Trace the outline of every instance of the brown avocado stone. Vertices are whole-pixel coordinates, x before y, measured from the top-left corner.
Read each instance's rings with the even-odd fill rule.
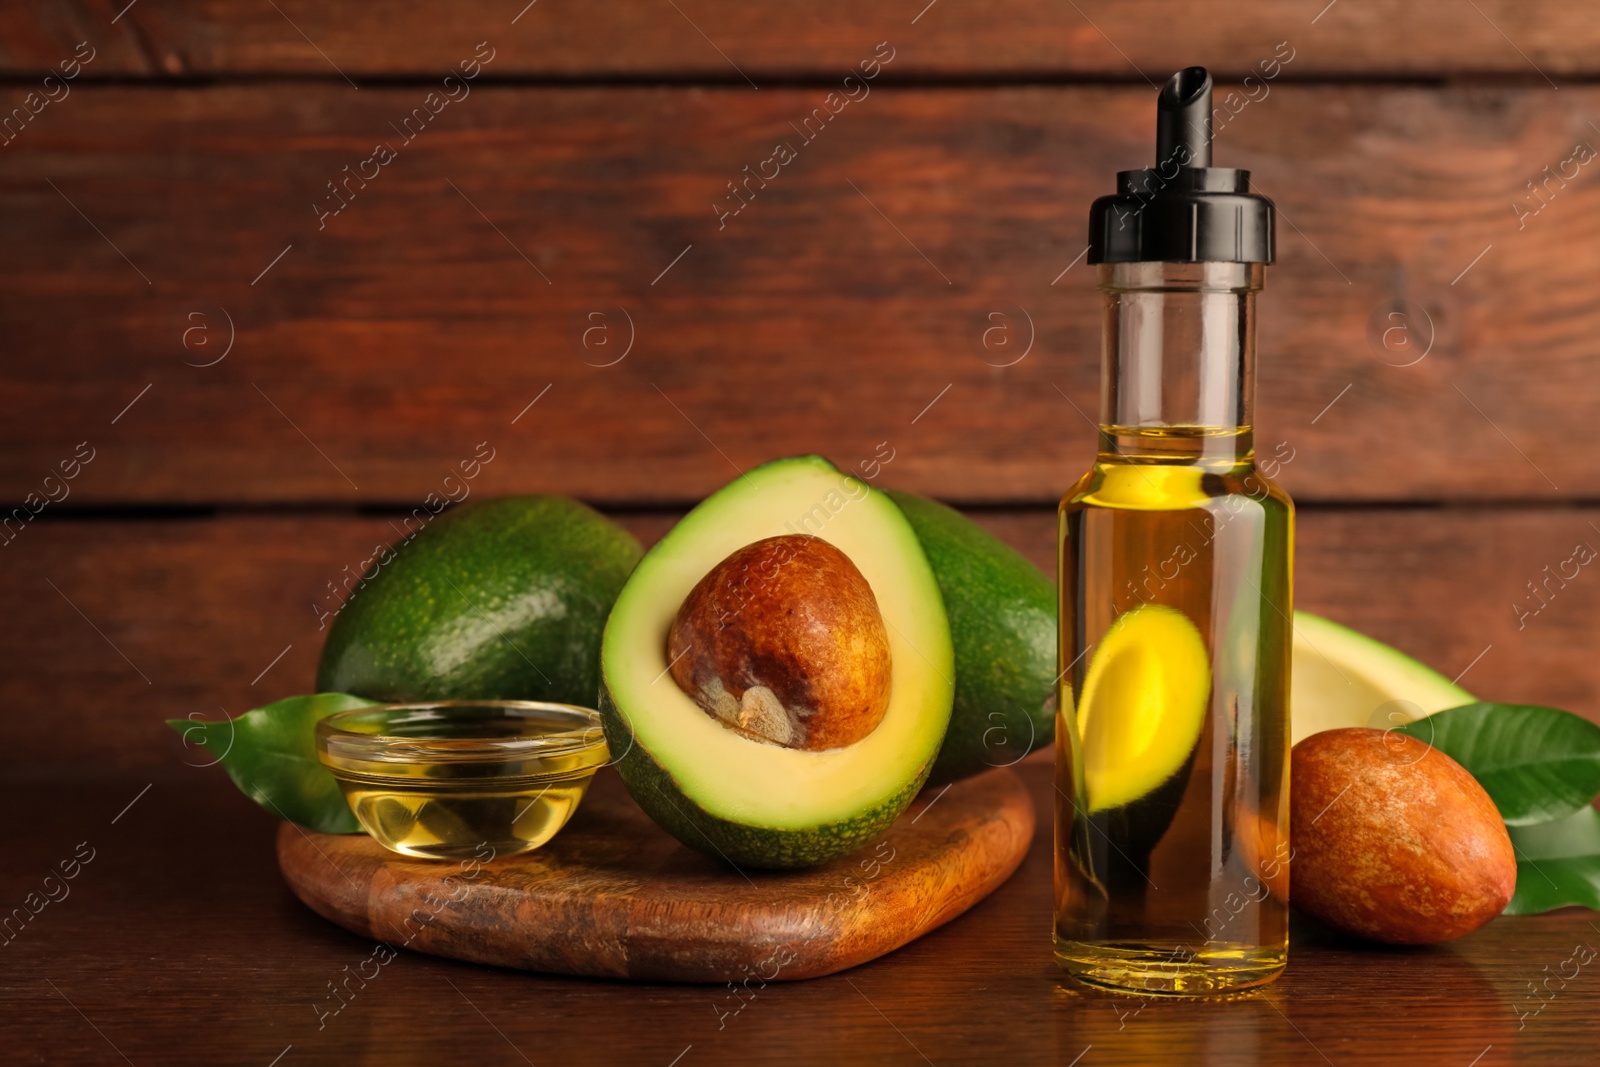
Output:
[[[1429,944],[1455,939],[1476,929],[1502,912],[1514,893],[1517,871],[1516,855],[1497,808],[1479,783],[1454,760],[1426,743],[1403,734],[1370,728],[1343,728],[1316,733],[1294,745],[1291,755],[1291,826],[1290,901],[1297,910],[1346,933],[1393,944]]]
[[[794,749],[819,750],[849,746],[870,734],[883,718],[889,704],[890,672],[888,637],[874,592],[861,572],[841,550],[818,537],[785,534],[756,542],[734,551],[695,585],[681,606],[669,631],[667,654],[673,681],[707,713],[749,737]]]

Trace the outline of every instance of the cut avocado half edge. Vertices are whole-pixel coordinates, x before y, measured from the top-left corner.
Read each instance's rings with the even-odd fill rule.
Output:
[[[635,799],[657,822],[687,845],[740,866],[779,868],[813,865],[852,850],[885,830],[918,793],[937,755],[952,712],[954,666],[950,629],[933,572],[910,524],[889,497],[814,456],[779,460],[751,470],[703,501],[642,558],[618,598],[603,635],[601,713],[619,772]],[[736,549],[785,533],[818,536],[841,550],[868,580],[884,621],[890,648],[890,691],[887,711],[872,733],[849,746],[813,751],[784,747],[737,732],[711,716],[678,688],[668,670],[667,637],[676,613],[695,584]]]
[[[1437,672],[1389,646],[1322,617],[1299,611],[1294,613],[1293,665],[1291,675],[1291,719],[1293,744],[1322,730],[1350,727],[1370,727],[1385,729],[1450,708],[1473,702],[1477,698]]]

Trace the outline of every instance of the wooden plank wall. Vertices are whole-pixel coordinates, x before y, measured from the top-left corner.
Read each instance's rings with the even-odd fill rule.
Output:
[[[1600,577],[1545,581],[1584,542],[1600,548],[1600,465],[1585,433],[1597,416],[1595,268],[1600,267],[1600,22],[1579,2],[1336,0],[1175,4],[1174,0],[740,4],[722,0],[420,4],[79,0],[0,12],[0,412],[0,499],[39,514],[0,533],[7,769],[183,759],[160,718],[245,708],[308,687],[320,638],[311,604],[482,441],[495,450],[472,493],[569,492],[613,511],[648,539],[736,470],[782,454],[818,450],[849,466],[891,447],[881,481],[956,501],[1050,570],[1053,501],[1090,459],[1098,383],[1098,299],[1083,252],[1087,203],[1151,155],[1153,86],[1179,65],[1206,63],[1234,92],[1217,162],[1249,168],[1282,209],[1281,242],[1261,312],[1260,440],[1291,458],[1280,477],[1302,505],[1298,601],[1409,649],[1482,694],[1600,712],[1600,658],[1590,654]]]

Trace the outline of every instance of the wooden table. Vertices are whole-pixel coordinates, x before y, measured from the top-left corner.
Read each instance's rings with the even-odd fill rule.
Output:
[[[1577,912],[1499,921],[1452,947],[1390,951],[1347,943],[1307,926],[1296,926],[1292,963],[1280,982],[1261,993],[1223,1002],[1163,1002],[1086,993],[1058,976],[1049,946],[1050,838],[1041,832],[1024,866],[998,893],[952,924],[879,961],[828,978],[762,987],[738,1001],[726,987],[646,985],[544,977],[400,952],[334,1014],[329,984],[365,968],[374,947],[316,917],[291,896],[274,868],[273,823],[212,769],[149,774],[86,773],[74,779],[12,777],[0,792],[13,821],[0,882],[0,901],[14,907],[85,840],[94,851],[61,900],[47,904],[0,952],[0,1043],[7,1063],[249,1064],[436,1062],[568,1064],[1081,1064],[1085,1067],[1184,1063],[1489,1065],[1594,1061],[1600,970],[1593,962],[1537,1000],[1529,988],[1560,972],[1576,946],[1600,945],[1592,914]],[[1023,768],[1042,812],[1048,812],[1049,767],[1030,759]]]

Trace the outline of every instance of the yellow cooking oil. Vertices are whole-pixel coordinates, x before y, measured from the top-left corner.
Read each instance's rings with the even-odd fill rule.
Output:
[[[608,754],[598,714],[591,709],[552,703],[524,701],[442,701],[433,703],[358,707],[322,719],[316,727],[319,760],[333,775],[358,822],[380,844],[403,855],[431,859],[489,859],[528,851],[547,843],[569,820]]]
[[[1065,497],[1060,510],[1061,680],[1057,742],[1055,955],[1062,968],[1083,982],[1137,993],[1205,995],[1244,989],[1273,978],[1286,963],[1288,862],[1286,777],[1290,638],[1292,507],[1286,494],[1255,468],[1249,427],[1102,426],[1098,462]]]
[[[434,859],[483,858],[486,841],[499,856],[530,850],[546,843],[568,820],[586,793],[592,773],[576,779],[509,781],[485,789],[481,781],[470,778],[457,786],[448,779],[346,778],[339,784],[354,814],[372,836],[391,850],[415,857]]]

